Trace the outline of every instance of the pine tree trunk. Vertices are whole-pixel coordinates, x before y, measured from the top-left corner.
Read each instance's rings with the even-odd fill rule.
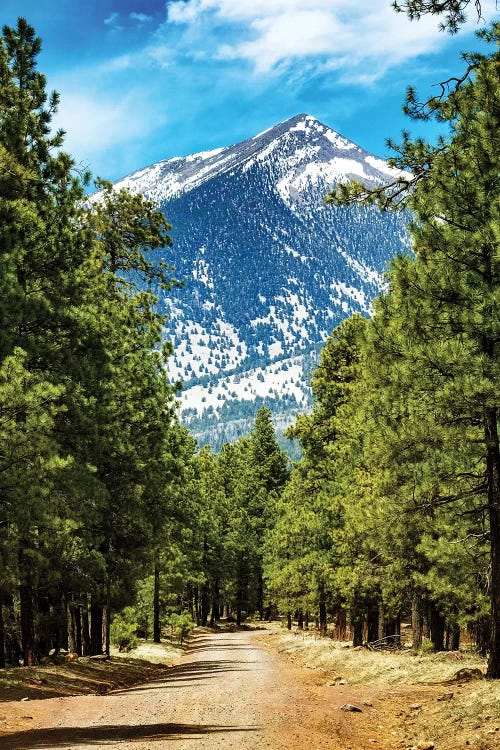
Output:
[[[111,577],[108,571],[106,583],[106,600],[102,615],[102,642],[104,645],[104,651],[108,657],[110,654],[110,636],[111,602]]]
[[[353,630],[353,647],[362,646],[363,644],[363,626],[364,622],[362,617],[357,616],[352,620]]]
[[[0,669],[4,669],[6,664],[5,655],[5,627],[3,613],[3,592],[4,591],[0,590]]]
[[[455,651],[459,651],[460,639],[460,625],[454,625],[450,627],[450,631],[449,646],[450,650]]]
[[[430,605],[430,631],[431,639],[435,651],[444,651],[445,622],[445,619],[437,610],[434,605]]]
[[[199,587],[195,585],[194,590],[194,612],[196,624],[199,626],[201,623],[200,611],[199,602]]]
[[[66,600],[61,584],[58,588],[57,593],[57,599],[53,606],[56,613],[56,625],[54,635],[54,639],[53,648],[58,650],[62,647],[67,647],[67,634],[68,630],[67,617]]]
[[[91,600],[90,615],[90,655],[98,655],[102,654],[102,647],[103,643],[102,639],[103,625],[103,606],[95,601],[95,596],[93,595]]]
[[[34,602],[31,569],[31,565],[25,556],[23,547],[26,543],[21,540],[18,555],[20,582],[19,587],[21,644],[22,656],[25,666],[33,666],[36,662],[35,634],[34,619]]]
[[[500,452],[496,409],[488,409],[485,415],[485,429],[487,477],[488,481],[488,501],[491,551],[491,624],[490,649],[487,672],[487,676],[491,678],[500,678]]]
[[[161,634],[160,611],[160,567],[157,559],[156,558],[154,568],[154,583],[153,606],[153,640],[156,644],[161,642]]]
[[[68,597],[66,604],[67,614],[67,643],[68,651],[72,653],[78,653],[77,649],[76,638],[76,633],[75,618],[74,616],[75,608],[71,598]]]
[[[76,653],[80,656],[83,655],[82,644],[82,623],[81,610],[80,606],[75,606],[77,607],[73,607],[74,625]]]
[[[201,624],[203,627],[207,627],[208,618],[210,611],[210,587],[208,581],[203,584],[201,592]]]
[[[377,639],[380,640],[384,638],[386,634],[386,623],[384,610],[382,606],[383,605],[379,605],[378,612],[378,622],[377,635]]]
[[[301,610],[299,610],[297,618],[298,623],[298,629],[303,630],[304,626],[304,618],[303,611]]]
[[[32,589],[30,583],[24,583],[19,586],[20,606],[21,636],[21,643],[22,655],[25,666],[32,666],[35,662],[34,633],[34,621]]]
[[[378,604],[373,603],[369,605],[367,615],[367,641],[370,642],[376,641],[378,637],[379,625],[379,611]]]
[[[212,605],[210,622],[210,626],[213,627],[219,618],[220,604],[219,579],[217,577],[213,585],[212,600]]]
[[[292,629],[292,616],[291,611],[288,611],[287,614],[287,629],[290,630]]]
[[[39,654],[43,655],[48,654],[51,647],[51,633],[48,627],[48,623],[50,619],[51,609],[49,598],[47,594],[40,591],[46,592],[48,587],[46,572],[45,575],[40,576],[38,582],[38,594],[36,598],[37,605],[36,610],[38,615],[37,620],[37,626],[35,630],[35,640]]]
[[[421,610],[422,608],[422,601],[420,593],[414,590],[412,600],[412,643],[413,649],[419,649],[422,643],[423,633],[423,622]]]
[[[189,583],[187,587],[188,610],[192,620],[195,621],[195,614],[194,603],[193,588],[191,583]]]
[[[261,569],[259,569],[258,574],[257,602],[257,607],[259,614],[260,620],[264,620],[264,587],[263,574]]]
[[[346,640],[347,632],[347,613],[345,609],[339,609],[337,613],[336,620],[336,636],[339,641]]]
[[[319,588],[319,628],[321,637],[326,636],[327,632],[327,617],[326,602],[325,591],[322,583]]]
[[[81,612],[82,626],[81,630],[82,646],[82,655],[87,656],[91,654],[91,641],[89,623],[89,617],[88,602],[85,602]]]
[[[490,622],[490,616],[482,616],[476,623],[474,627],[475,641],[481,655],[481,656],[486,657],[488,653],[491,627]]]

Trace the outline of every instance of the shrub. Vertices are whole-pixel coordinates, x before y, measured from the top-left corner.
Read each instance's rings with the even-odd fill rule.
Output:
[[[433,641],[428,638],[424,637],[419,648],[419,653],[423,655],[429,654],[435,651],[434,646]]]
[[[136,620],[136,614],[134,608],[130,607],[125,607],[122,612],[118,613],[113,617],[110,628],[110,640],[113,645],[117,646],[120,652],[129,651],[137,647],[138,643],[137,633],[138,627]]]
[[[181,646],[184,640],[184,639],[190,635],[194,629],[195,626],[190,616],[187,612],[181,614],[171,613],[167,619],[167,623],[171,629],[172,636],[176,636]]]

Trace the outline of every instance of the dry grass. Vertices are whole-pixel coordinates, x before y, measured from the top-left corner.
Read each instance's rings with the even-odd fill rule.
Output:
[[[472,654],[414,654],[410,650],[373,652],[363,648],[346,648],[346,644],[318,638],[314,634],[275,632],[269,635],[277,649],[301,665],[316,669],[324,673],[324,684],[341,677],[350,686],[371,686],[379,706],[385,713],[393,716],[405,738],[405,747],[411,748],[424,738],[432,738],[437,750],[456,750],[470,748],[474,750],[500,750],[500,681],[480,680],[455,680],[456,671],[463,668],[480,669],[484,672],[486,667],[485,660]],[[411,704],[420,704],[419,710],[410,709]]]
[[[438,747],[448,750],[454,750],[458,747],[464,747],[468,739],[469,746],[477,750],[498,750],[500,746],[500,686],[495,681],[485,681],[471,683],[456,691],[453,699],[444,703],[434,701],[427,705],[423,704],[422,711],[415,720],[415,730],[433,737]]]
[[[281,633],[280,638],[281,643],[280,650],[295,658],[299,658],[311,666],[340,674],[351,684],[368,683],[382,685],[388,685],[443,682],[452,679],[457,671],[463,667],[485,669],[484,659],[472,654],[443,653],[439,654],[415,654],[409,649],[394,651],[370,651],[362,647],[354,649],[345,647],[349,644],[318,638],[312,633]]]
[[[111,648],[112,656],[123,659],[134,659],[143,660],[155,664],[170,664],[177,659],[183,654],[185,649],[179,646],[177,642],[172,642],[165,639],[162,643],[158,644],[151,641],[141,641],[136,649],[126,653],[120,653],[117,649]]]
[[[0,701],[20,700],[24,698],[38,699],[94,693],[105,693],[115,689],[127,687],[159,677],[167,667],[183,653],[183,649],[171,643],[155,644],[151,642],[142,642],[136,650],[126,654],[113,653],[109,661],[94,660],[88,657],[82,657],[73,661],[37,667],[22,667],[0,670]]]

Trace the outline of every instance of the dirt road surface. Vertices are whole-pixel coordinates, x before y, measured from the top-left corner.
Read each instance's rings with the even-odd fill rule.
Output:
[[[159,680],[106,695],[90,695],[1,704],[0,750],[84,750],[110,748],[121,750],[261,750],[268,748],[287,750],[306,747],[310,750],[356,750],[367,747],[388,748],[398,746],[376,739],[377,710],[364,706],[362,714],[339,711],[339,703],[347,703],[352,696],[335,692],[335,696],[307,670],[295,666],[265,646],[265,637],[257,631],[200,635],[194,640],[183,659]],[[354,698],[361,707],[365,696],[358,690]]]

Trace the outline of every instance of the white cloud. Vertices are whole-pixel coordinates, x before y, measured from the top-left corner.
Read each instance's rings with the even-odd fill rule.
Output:
[[[58,87],[61,94],[61,104],[53,122],[54,129],[61,128],[67,132],[63,148],[75,158],[76,162],[92,169],[95,163],[104,164],[108,167],[105,157],[107,153],[128,145],[133,145],[145,138],[156,128],[161,127],[165,121],[164,115],[159,111],[155,111],[154,107],[143,95],[140,89],[132,89],[125,95],[112,98],[108,93],[95,91],[77,92],[64,85]],[[124,175],[128,170],[129,164],[123,166]],[[116,163],[112,166],[117,171]]]
[[[410,22],[404,14],[395,14],[389,0],[369,3],[364,0],[308,0],[307,4],[302,0],[203,0],[175,0],[167,5],[167,21],[171,24],[184,25],[185,29],[206,28],[208,38],[213,42],[213,35],[225,23],[225,40],[220,40],[220,30],[211,53],[214,58],[226,60],[242,60],[248,62],[256,73],[266,73],[297,61],[316,58],[318,68],[335,69],[349,69],[348,78],[360,82],[370,82],[382,76],[388,69],[405,61],[441,48],[448,38],[438,31],[438,21],[429,15],[418,22]],[[483,10],[485,18],[494,12],[494,0],[485,0]],[[470,26],[474,25],[476,19],[471,19]]]
[[[112,12],[108,17],[104,19],[104,24],[114,29],[119,29],[121,28],[118,23],[119,17],[119,13],[117,12]]]
[[[129,15],[130,19],[137,22],[141,26],[152,21],[153,17],[144,13],[138,12],[131,12]]]

